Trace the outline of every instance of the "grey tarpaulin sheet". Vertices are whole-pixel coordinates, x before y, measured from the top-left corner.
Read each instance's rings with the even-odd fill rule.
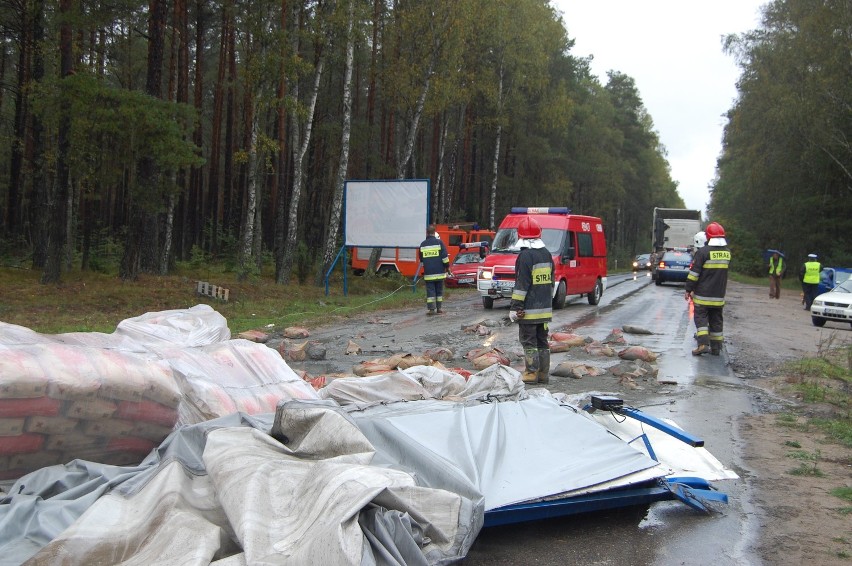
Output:
[[[474,404],[421,401],[373,408],[351,413],[377,450],[375,462],[411,470],[417,474],[421,484],[451,489],[472,498],[478,493],[483,494],[485,511],[511,504],[550,498],[556,495],[592,491],[595,486],[608,489],[617,485],[627,485],[655,477],[663,477],[669,471],[610,433],[600,425],[564,406],[548,395],[536,395],[522,401]]]
[[[0,506],[0,554],[4,563],[20,564],[37,551],[30,564],[80,563],[175,564],[342,564],[439,564],[463,558],[479,531],[485,510],[516,502],[541,499],[618,480],[629,483],[635,475],[665,475],[649,458],[618,440],[599,425],[544,395],[524,400],[485,404],[424,401],[378,405],[349,415],[331,401],[290,401],[276,415],[249,417],[234,415],[177,430],[137,468],[88,465],[86,473],[58,465],[26,476],[14,485],[6,502]],[[283,445],[267,433],[277,427]]]
[[[438,564],[456,560],[465,554],[482,524],[482,507],[453,492],[418,486],[410,473],[370,465],[374,450],[350,419],[339,409],[328,409],[319,402],[305,410],[285,411],[290,423],[299,422],[304,436],[290,438],[287,447],[269,436],[273,415],[244,418],[234,415],[177,430],[138,469],[90,465],[91,474],[72,473],[77,464],[47,468],[21,478],[10,490],[11,494],[0,508],[0,555],[4,564],[21,564],[29,558],[28,564],[208,564],[222,560],[230,564]],[[49,521],[42,521],[42,513],[31,513],[34,506],[54,508]],[[97,498],[111,477],[114,490]]]

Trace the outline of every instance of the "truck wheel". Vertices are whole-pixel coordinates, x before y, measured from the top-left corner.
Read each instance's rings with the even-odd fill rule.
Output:
[[[567,290],[565,281],[560,281],[557,290],[556,295],[553,300],[552,304],[554,309],[562,309],[566,306]]]
[[[483,295],[482,299],[482,303],[484,308],[489,310],[494,308],[493,307],[494,299],[490,297],[484,297]]]
[[[591,305],[598,305],[600,301],[603,291],[601,280],[597,280],[593,291],[587,295],[588,303]]]
[[[822,327],[826,324],[826,319],[821,317],[812,316],[812,324],[817,327]]]

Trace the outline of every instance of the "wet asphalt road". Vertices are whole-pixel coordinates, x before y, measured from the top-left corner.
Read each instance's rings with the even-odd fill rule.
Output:
[[[643,507],[483,529],[462,565],[520,564],[562,565],[566,564],[633,565],[737,565],[762,563],[750,549],[760,523],[741,456],[742,443],[736,424],[739,415],[752,412],[752,390],[728,369],[726,351],[720,357],[693,357],[690,352],[694,345],[689,306],[684,300],[682,284],[654,285],[646,274],[634,275],[610,276],[609,286],[598,306],[589,306],[585,298],[574,300],[564,310],[556,311],[551,329],[564,328],[600,339],[626,324],[646,328],[655,334],[641,337],[641,344],[658,353],[659,378],[671,384],[645,383],[636,391],[611,388],[615,384],[552,377],[547,387],[552,392],[578,393],[593,390],[611,391],[623,397],[625,402],[654,416],[672,419],[688,432],[704,439],[706,448],[727,467],[737,472],[741,479],[716,482],[716,487],[729,495],[729,504],[714,513],[705,515],[677,502],[663,502]],[[312,338],[329,344],[330,360],[304,368],[314,375],[349,368],[356,359],[334,355],[335,345],[352,338],[365,348],[364,360],[394,351],[421,352],[432,345],[452,345],[461,355],[473,345],[493,345],[514,353],[519,350],[515,326],[496,327],[488,337],[475,337],[459,332],[459,328],[486,319],[501,320],[508,315],[508,301],[496,302],[493,310],[484,310],[474,290],[450,294],[443,317],[430,317],[427,324],[423,312],[382,313],[369,322],[312,333]],[[570,354],[553,354],[552,367]],[[630,343],[637,343],[637,336],[628,336]]]
[[[729,504],[716,514],[703,515],[680,503],[664,502],[647,507],[616,510],[603,513],[486,529],[481,532],[463,565],[496,564],[705,565],[759,564],[760,560],[749,552],[750,540],[756,534],[757,526],[747,482],[748,472],[742,468],[739,452],[740,442],[735,422],[737,416],[751,409],[750,391],[727,369],[726,356],[694,358],[690,352],[694,343],[688,305],[683,298],[683,286],[674,284],[654,285],[642,274],[611,286],[598,307],[590,307],[583,298],[555,315],[554,327],[570,323],[578,334],[605,336],[609,330],[627,324],[644,327],[656,334],[642,338],[642,345],[658,353],[659,379],[676,381],[677,385],[624,395],[625,401],[654,416],[671,418],[687,431],[704,439],[708,450],[728,467],[735,470],[742,479],[717,482],[717,487],[729,495]],[[565,387],[573,392],[583,386],[572,379]],[[559,390],[562,383],[558,382],[548,389]]]

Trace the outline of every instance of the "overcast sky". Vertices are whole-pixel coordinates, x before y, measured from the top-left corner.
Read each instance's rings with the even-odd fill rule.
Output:
[[[592,71],[604,85],[607,71],[616,70],[633,78],[644,104],[667,151],[673,179],[678,182],[678,191],[688,208],[705,210],[709,199],[708,187],[714,178],[716,161],[720,153],[725,114],[732,106],[737,94],[735,85],[740,73],[734,59],[722,52],[722,36],[731,33],[739,33],[758,28],[761,8],[768,0],[553,0],[553,5],[562,12],[569,37],[576,41],[571,54],[581,57],[593,55]]]

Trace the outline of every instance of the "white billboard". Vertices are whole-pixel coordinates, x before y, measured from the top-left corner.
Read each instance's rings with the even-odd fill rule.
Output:
[[[344,223],[345,245],[350,246],[381,247],[404,247],[417,248],[424,239],[428,222],[429,202],[429,180],[370,180],[368,181],[346,181],[344,188]]]

